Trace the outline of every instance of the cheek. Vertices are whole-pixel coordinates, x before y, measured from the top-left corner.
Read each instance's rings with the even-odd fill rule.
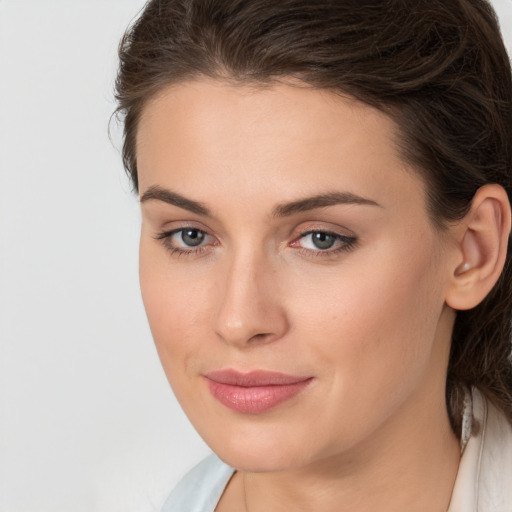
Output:
[[[442,290],[439,284],[438,268],[432,251],[417,250],[414,243],[400,247],[381,246],[378,251],[379,257],[365,256],[351,260],[349,264],[326,280],[309,280],[303,287],[300,300],[289,308],[297,314],[293,323],[302,325],[304,346],[314,344],[314,354],[320,367],[329,368],[336,389],[346,396],[353,394],[359,396],[367,390],[367,403],[371,403],[385,392],[389,394],[407,392],[426,373],[436,335],[436,330],[443,305]]]
[[[191,360],[205,341],[205,327],[211,324],[211,295],[216,286],[198,271],[191,276],[188,270],[181,265],[173,263],[167,254],[160,248],[153,247],[154,243],[146,241],[142,238],[140,247],[139,268],[140,282],[143,301],[154,341],[163,366],[169,380],[171,381],[180,377],[181,369],[187,368]]]

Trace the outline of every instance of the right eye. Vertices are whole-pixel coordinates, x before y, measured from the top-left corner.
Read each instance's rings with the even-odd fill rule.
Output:
[[[203,249],[206,246],[212,244],[213,238],[204,231],[193,227],[187,227],[161,233],[156,238],[162,241],[165,247],[169,249],[172,253],[189,254],[196,253]]]

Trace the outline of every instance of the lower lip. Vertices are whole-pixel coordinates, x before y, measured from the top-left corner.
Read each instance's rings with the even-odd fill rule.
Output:
[[[215,398],[221,403],[227,407],[237,412],[248,414],[256,414],[264,412],[274,408],[282,403],[291,399],[297,395],[309,385],[312,380],[312,378],[295,383],[282,385],[257,386],[245,387],[221,383],[208,379],[207,380],[210,391]]]

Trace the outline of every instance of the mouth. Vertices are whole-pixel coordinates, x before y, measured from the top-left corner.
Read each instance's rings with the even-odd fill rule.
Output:
[[[244,373],[230,369],[210,372],[204,375],[211,393],[220,403],[232,410],[246,414],[256,414],[265,412],[293,398],[305,389],[312,381],[314,377],[295,376],[261,370]]]

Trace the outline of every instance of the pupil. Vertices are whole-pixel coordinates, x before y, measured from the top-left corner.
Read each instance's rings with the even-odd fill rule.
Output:
[[[187,230],[183,230],[181,237],[184,243],[189,246],[198,246],[203,242],[204,238],[204,233],[196,229],[191,229]]]
[[[313,233],[312,237],[313,243],[318,249],[329,249],[334,245],[335,241],[335,237],[329,234],[325,233]]]

